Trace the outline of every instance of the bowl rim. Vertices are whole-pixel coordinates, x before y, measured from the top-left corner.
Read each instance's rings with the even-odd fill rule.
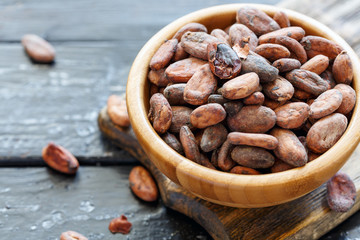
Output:
[[[324,182],[322,172],[333,171],[332,168],[340,169],[358,144],[360,139],[360,124],[356,124],[360,119],[360,64],[359,59],[354,51],[339,35],[323,24],[309,17],[294,11],[280,7],[261,4],[225,4],[202,9],[186,15],[172,22],[160,30],[145,44],[136,57],[130,70],[126,90],[127,106],[132,126],[139,141],[150,159],[157,158],[163,163],[153,162],[160,170],[174,182],[183,186],[189,184],[187,177],[197,180],[204,184],[210,184],[221,185],[230,189],[253,188],[261,191],[268,187],[279,187],[284,186],[284,178],[286,183],[295,186],[305,183],[310,180],[320,180],[316,185],[319,186]],[[258,175],[241,175],[209,169],[194,162],[179,154],[164,142],[154,130],[147,117],[146,107],[143,99],[149,99],[146,90],[148,67],[151,58],[162,42],[158,39],[170,39],[175,32],[187,23],[200,21],[205,16],[221,14],[229,14],[244,6],[252,6],[260,9],[272,16],[276,10],[284,11],[295,25],[308,25],[315,29],[318,34],[339,44],[347,51],[351,59],[354,71],[353,86],[357,95],[356,104],[354,108],[352,117],[345,132],[335,145],[314,161],[309,162],[305,166],[281,172]],[[231,202],[217,201],[197,193],[187,188],[196,195],[211,201],[232,206]],[[177,179],[174,179],[162,165],[174,167],[176,171]],[[300,197],[313,190],[313,189],[298,196],[294,191],[294,196],[286,201]],[[275,201],[275,205],[285,201]],[[261,203],[255,203],[256,206],[262,206]]]

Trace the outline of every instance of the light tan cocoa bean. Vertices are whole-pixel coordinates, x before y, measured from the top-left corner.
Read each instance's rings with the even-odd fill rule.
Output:
[[[338,141],[345,131],[348,123],[347,118],[342,114],[338,113],[334,113],[321,119],[316,122],[312,126],[309,130],[307,136],[307,145],[309,149],[313,152],[318,153],[323,153],[329,149]]]
[[[328,89],[328,83],[325,81],[318,75],[312,72],[306,70],[300,69],[296,69],[286,74],[286,79],[295,87],[312,94],[316,96],[317,96],[324,92]]]
[[[194,105],[200,105],[206,103],[210,95],[215,92],[217,85],[217,79],[213,74],[208,63],[198,68],[198,69],[191,78],[186,84],[184,91],[184,100],[188,103]]]
[[[113,123],[122,127],[126,127],[130,126],[130,121],[129,116],[127,111],[126,100],[119,96],[115,95],[111,95],[108,99],[107,104],[107,112],[110,118]]]
[[[203,32],[207,33],[208,31],[206,27],[202,24],[193,22],[187,24],[178,30],[175,34],[173,38],[177,39],[180,43],[182,37],[185,33],[189,31],[192,32]]]
[[[237,44],[240,46],[244,46],[245,43],[248,42],[250,49],[250,50],[254,51],[258,44],[258,39],[254,32],[252,31],[246,26],[242,24],[233,24],[229,29],[229,35],[232,46],[234,46]]]
[[[184,49],[181,45],[181,43],[178,43],[177,46],[176,50],[172,59],[173,63],[174,62],[185,59],[189,57],[189,55]]]
[[[87,238],[81,234],[77,232],[73,231],[66,231],[68,232],[63,232],[60,237],[60,240],[88,240],[88,238]]]
[[[282,172],[288,170],[295,168],[295,167],[277,158],[276,158],[274,163],[270,170],[272,174],[273,173]]]
[[[279,72],[278,69],[269,64],[269,63],[266,59],[261,56],[257,54],[249,54],[246,59],[242,61],[241,72],[241,74],[249,73],[251,72],[255,72],[258,76],[260,80],[261,83],[271,82],[275,80],[277,77]]]
[[[155,131],[161,134],[166,132],[170,127],[172,120],[172,112],[171,107],[164,95],[160,93],[155,93],[157,94],[152,95],[150,99],[150,107],[148,115],[149,120],[152,122]]]
[[[236,17],[237,22],[245,25],[250,29],[258,36],[280,29],[280,26],[278,25],[276,21],[275,21],[265,13],[262,11],[256,8],[248,6],[240,8],[237,12]]]
[[[237,163],[243,166],[251,168],[267,168],[271,167],[274,163],[275,159],[273,155],[265,149],[257,147],[245,146],[236,146],[231,152],[231,158]]]
[[[286,36],[282,36],[275,38],[275,39],[274,43],[282,45],[287,48],[290,52],[290,58],[294,58],[298,60],[303,64],[308,60],[307,55],[305,50],[303,46],[296,40],[290,37]]]
[[[166,75],[165,73],[165,69],[161,69],[156,71],[152,70],[149,71],[148,76],[149,81],[159,87],[164,87],[168,85],[169,84],[169,80]]]
[[[312,58],[317,55],[321,54],[326,56],[331,60],[335,59],[339,53],[343,50],[339,45],[329,40],[322,37],[309,35],[303,38],[300,43],[302,44],[306,52],[309,59]]]
[[[339,90],[335,89],[331,89],[326,91],[317,97],[311,105],[310,108],[310,117],[314,119],[319,119],[329,115],[334,112],[338,109],[342,102],[342,94]]]
[[[285,162],[293,166],[298,167],[305,165],[307,163],[308,159],[307,153],[305,148],[295,134],[290,130],[278,128],[275,128],[271,130],[270,134],[277,138],[279,143],[278,142],[278,147],[274,151],[276,157]]]
[[[45,163],[51,168],[63,173],[68,174],[75,174],[79,166],[79,162],[78,161],[68,150],[63,147],[59,145],[55,145],[54,143],[49,143],[47,146],[42,149],[42,157]]]
[[[321,55],[316,55],[316,56],[310,59],[305,63],[302,65],[300,69],[302,69],[310,71],[315,73],[319,75],[327,69],[329,65],[329,58],[325,56],[320,54]]]
[[[259,78],[257,74],[255,73],[248,73],[239,76],[230,80],[225,83],[219,91],[225,98],[233,100],[244,98],[250,95],[255,92],[259,84]]]
[[[229,102],[229,100],[225,98],[220,94],[211,94],[208,98],[208,103],[217,103],[221,105],[222,105],[227,102]]]
[[[182,83],[178,84],[174,84],[167,86],[164,90],[164,95],[168,101],[170,105],[183,105],[187,104],[185,100],[184,99],[184,90],[186,85],[185,83]]]
[[[174,55],[177,47],[178,41],[177,39],[172,39],[170,40],[166,40],[159,48],[155,53],[152,58],[150,62],[150,68],[153,70],[159,70],[166,67],[167,66]]]
[[[194,128],[190,122],[190,116],[193,110],[191,108],[183,106],[173,106],[171,107],[172,111],[172,118],[170,128],[167,130],[174,133],[179,133],[181,127],[185,125],[192,129]]]
[[[282,11],[278,11],[274,14],[273,18],[278,24],[281,28],[291,27],[290,26],[290,21],[287,15],[287,14]]]
[[[110,232],[114,233],[118,233],[127,234],[130,232],[132,225],[127,219],[127,217],[123,215],[121,215],[121,217],[116,218],[112,219],[110,223],[108,229],[109,227]]]
[[[287,27],[274,31],[270,32],[259,37],[259,44],[270,43],[275,43],[276,38],[285,36],[288,37],[295,39],[296,41],[300,41],[305,35],[305,30],[300,27]]]
[[[194,127],[199,128],[205,128],[216,124],[219,123],[224,120],[226,116],[226,112],[223,107],[219,104],[215,103],[210,103],[201,106],[197,108],[191,113],[190,118],[191,123]]]
[[[253,133],[232,132],[228,134],[227,139],[231,144],[236,145],[243,145],[259,147],[264,148],[271,150],[275,149],[276,148],[278,144],[278,140],[274,137],[270,135],[266,134],[254,133]]]
[[[231,118],[227,118],[228,126],[232,131],[242,132],[255,133],[264,133],[271,129],[275,124],[276,120],[276,116],[274,111],[269,108],[263,106],[255,105],[250,105],[248,106],[244,106],[236,115]]]
[[[148,202],[152,202],[157,200],[159,195],[158,189],[156,184],[149,171],[143,167],[141,166],[137,166],[131,169],[129,176],[129,181],[130,187],[132,191],[136,196],[144,201]]]
[[[240,166],[237,166],[233,167],[230,171],[230,173],[238,174],[249,175],[257,175],[261,174],[260,172],[254,169],[246,167]]]
[[[338,90],[342,93],[343,99],[342,97],[342,102],[338,109],[337,108],[336,112],[341,113],[345,115],[351,112],[355,105],[356,101],[356,93],[354,89],[350,86],[345,84],[337,84],[334,88]]]
[[[301,67],[301,64],[299,60],[290,58],[282,58],[273,62],[272,66],[276,67],[281,73],[283,72],[287,72]]]
[[[224,31],[221,29],[213,29],[211,33],[210,34],[210,35],[215,37],[219,39],[220,41],[225,43],[230,46],[231,46],[230,38],[228,34]]]
[[[243,103],[246,105],[262,105],[265,99],[265,97],[263,93],[259,92],[255,92],[253,93],[247,97],[243,99]]]
[[[216,149],[222,145],[226,139],[228,132],[224,126],[220,123],[215,125],[205,128],[201,138],[200,147],[204,152],[209,152]]]
[[[170,133],[166,132],[166,133],[161,136],[161,137],[164,141],[166,143],[177,152],[180,154],[184,154],[184,151],[182,146],[178,139],[177,140],[176,136]]]
[[[327,201],[330,209],[339,212],[347,212],[352,208],[355,203],[356,195],[357,195],[356,190],[355,184],[347,174],[338,172],[327,182]]]
[[[32,34],[27,34],[22,37],[22,38],[21,42],[26,52],[31,59],[36,62],[43,63],[51,63],[54,61],[55,57],[55,51],[52,45],[48,42],[42,38],[36,35]]]
[[[294,88],[290,82],[284,78],[280,76],[278,76],[275,80],[275,81],[269,83],[263,84],[263,91],[265,95],[269,98],[278,102],[281,102],[286,101],[291,99],[294,93]]]
[[[208,52],[207,50],[208,44],[216,42],[220,42],[220,40],[204,32],[187,32],[182,36],[181,40],[181,44],[185,51],[191,55],[191,56],[205,60],[208,60]]]
[[[194,135],[188,126],[182,126],[180,130],[180,141],[183,147],[185,154],[186,158],[187,158],[195,162],[200,162],[200,152],[197,144]]]
[[[331,71],[327,70],[325,71],[319,76],[325,80],[329,85],[328,89],[330,89],[334,88],[336,84],[335,80]]]
[[[233,145],[229,143],[230,142],[226,140],[220,148],[217,155],[217,165],[220,169],[224,171],[228,171],[233,168],[236,164],[231,158],[230,155],[231,150],[232,152],[233,146]]]
[[[186,83],[200,67],[207,63],[207,62],[204,61],[196,58],[191,57],[176,62],[171,64],[166,68],[165,73],[170,82],[177,83]]]
[[[287,129],[292,129],[301,127],[309,117],[310,108],[307,103],[301,102],[291,102],[293,103],[288,103],[275,109],[276,119],[276,124],[281,127]]]
[[[347,51],[342,51],[335,59],[335,60],[332,67],[333,75],[337,83],[341,83],[350,85],[352,81],[353,77],[353,69],[350,57],[349,56],[346,52]]]
[[[289,50],[285,47],[281,45],[277,44],[268,43],[266,44],[262,44],[257,47],[256,46],[255,53],[256,53],[262,56],[267,59],[271,62],[273,62],[281,58],[286,58],[290,56],[290,54]]]

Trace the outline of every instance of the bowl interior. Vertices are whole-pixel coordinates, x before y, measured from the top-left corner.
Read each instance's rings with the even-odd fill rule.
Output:
[[[179,28],[190,22],[198,22],[204,24],[210,32],[212,29],[219,28],[223,29],[235,22],[236,11],[245,4],[229,4],[204,9],[187,15],[166,26],[150,39],[139,53],[134,62],[129,75],[127,90],[127,104],[131,122],[138,139],[151,161],[169,178],[201,198],[223,205],[238,207],[262,207],[274,205],[289,201],[302,196],[318,187],[336,173],[342,166],[358,144],[360,132],[360,125],[355,122],[360,121],[359,112],[359,97],[357,99],[352,118],[344,135],[332,148],[315,160],[302,167],[289,170],[284,172],[259,175],[236,175],[206,168],[191,161],[180,155],[166,144],[153,129],[147,117],[149,106],[149,83],[147,79],[150,59],[162,43],[173,36]],[[292,26],[300,26],[306,31],[306,35],[316,35],[324,37],[338,43],[348,52],[354,67],[354,76],[353,85],[358,97],[360,93],[359,88],[360,64],[357,55],[343,39],[324,25],[306,16],[293,11],[272,6],[255,4],[246,4],[254,6],[264,11],[271,16],[278,10],[286,12],[289,17]]]

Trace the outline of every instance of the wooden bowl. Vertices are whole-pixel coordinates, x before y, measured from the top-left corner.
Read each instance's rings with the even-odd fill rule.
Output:
[[[336,144],[319,158],[301,167],[278,173],[259,175],[238,175],[210,169],[193,162],[180,155],[166,144],[154,130],[147,117],[149,106],[149,83],[147,79],[150,60],[155,52],[164,41],[171,38],[181,27],[190,22],[198,22],[204,24],[210,31],[215,28],[224,28],[235,22],[236,11],[245,4],[230,4],[212,7],[197,11],[180,18],[163,28],[147,42],[138,54],[130,70],[126,92],[128,109],[132,126],[141,145],[150,159],[158,168],[164,174],[174,182],[201,198],[222,205],[245,208],[255,208],[276,205],[287,202],[300,197],[317,188],[331,177],[341,168],[358,144],[360,136],[360,119],[359,98],[358,96],[352,118],[345,133]],[[308,35],[319,35],[340,44],[348,52],[354,67],[354,75],[353,86],[360,97],[360,63],[358,57],[348,44],[338,35],[324,25],[306,16],[293,11],[272,6],[252,4],[246,4],[259,8],[271,16],[278,10],[284,11],[289,17],[291,24],[303,27]]]

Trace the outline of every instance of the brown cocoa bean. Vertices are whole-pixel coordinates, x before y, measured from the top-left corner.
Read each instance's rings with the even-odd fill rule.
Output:
[[[204,154],[200,154],[200,157],[199,164],[208,168],[216,170],[216,168],[214,166]]]
[[[211,94],[208,98],[208,103],[217,103],[221,105],[222,105],[227,102],[229,102],[229,100],[225,98],[220,94]]]
[[[275,101],[280,102],[286,101],[291,99],[294,93],[294,88],[290,82],[284,78],[280,76],[278,76],[274,81],[269,83],[263,84],[263,91],[266,96]]]
[[[243,107],[243,103],[240,101],[231,101],[223,104],[225,110],[229,119],[229,117],[234,117],[241,109]]]
[[[160,92],[159,91],[158,85],[157,87],[155,84],[150,83],[150,97],[156,93]]]
[[[188,103],[194,105],[200,105],[206,103],[210,95],[215,92],[217,85],[217,79],[213,74],[208,63],[198,68],[198,69],[191,78],[186,84],[184,91],[184,100]]]
[[[165,73],[165,69],[161,69],[156,71],[152,70],[149,71],[148,76],[149,81],[159,87],[164,87],[168,85],[169,83],[170,82]]]
[[[240,166],[237,166],[233,167],[230,171],[230,173],[238,174],[249,175],[257,175],[261,174],[260,172],[254,169],[246,167]]]
[[[281,102],[277,101],[267,98],[266,97],[263,104],[265,104],[263,105],[273,110],[280,106],[281,106],[287,102],[288,101],[283,101]]]
[[[278,147],[274,151],[276,157],[285,162],[293,166],[298,167],[305,165],[307,163],[308,159],[307,153],[305,148],[295,134],[290,130],[278,128],[275,128],[271,130],[270,134],[277,138],[279,143],[278,142]]]
[[[164,141],[166,143],[177,152],[180,154],[184,154],[183,148],[181,144],[177,138],[176,137],[176,136],[170,133],[166,132],[166,133],[161,136],[161,137]]]
[[[228,45],[224,43],[217,43],[216,42],[208,44],[208,57],[210,68],[214,75],[215,75],[221,79],[229,79],[237,76],[241,69],[241,62],[235,51]]]
[[[166,132],[170,127],[172,120],[172,112],[171,107],[164,95],[160,93],[155,93],[157,94],[152,95],[150,99],[150,107],[148,115],[149,120],[152,122],[154,130],[161,134]]]
[[[228,171],[236,165],[236,163],[231,159],[230,154],[233,148],[233,145],[229,143],[230,142],[226,140],[220,148],[217,157],[217,165],[220,169],[224,171]]]
[[[290,58],[282,58],[273,62],[272,66],[276,67],[281,73],[283,72],[287,72],[301,67],[301,64],[299,60]]]
[[[156,201],[158,198],[159,194],[157,186],[150,173],[148,170],[141,166],[137,166],[131,169],[129,176],[129,181],[130,187],[133,193],[139,198],[145,201],[150,202]]]
[[[251,50],[254,51],[258,44],[258,39],[254,32],[252,31],[246,26],[242,24],[233,24],[229,29],[229,35],[232,46],[235,46],[236,44],[240,46],[244,46],[247,41]]]
[[[278,11],[274,14],[273,18],[278,24],[281,28],[291,27],[290,26],[290,21],[287,15],[287,14],[282,11]]]
[[[356,93],[354,89],[348,85],[344,84],[337,84],[334,88],[338,90],[342,93],[343,99],[342,97],[342,102],[338,109],[337,108],[336,112],[341,113],[345,115],[351,112],[355,105],[356,101]]]
[[[75,174],[79,166],[78,160],[66,149],[59,145],[55,145],[54,143],[49,143],[47,146],[42,149],[42,157],[45,163],[51,168],[63,173],[68,174]]]
[[[252,133],[232,132],[228,134],[227,138],[230,143],[234,145],[243,145],[259,147],[264,148],[271,150],[275,149],[276,148],[278,144],[278,140],[274,137],[270,135],[266,134]]]
[[[259,44],[270,43],[275,43],[275,42],[278,37],[282,37],[284,36],[292,38],[296,40],[296,41],[300,41],[305,35],[305,30],[300,27],[287,27],[274,31],[270,32],[259,37]]]
[[[339,172],[333,176],[327,183],[327,201],[330,209],[339,212],[347,212],[352,208],[355,203],[356,195],[356,188],[352,180],[347,174]]]
[[[132,225],[127,219],[127,217],[123,215],[121,215],[121,217],[116,218],[112,219],[110,223],[108,229],[109,227],[110,232],[114,233],[118,233],[127,234],[130,232]]]
[[[179,84],[175,84],[167,86],[164,90],[163,96],[164,95],[168,101],[170,105],[184,105],[188,103],[184,100],[184,90],[186,85],[185,83],[181,83]]]
[[[177,83],[186,83],[200,67],[207,63],[207,62],[204,61],[196,58],[190,57],[173,63],[166,68],[165,73],[170,82]]]
[[[215,125],[205,128],[204,132],[203,132],[200,144],[200,148],[205,152],[209,152],[216,149],[223,144],[226,139],[228,132],[225,127],[221,124],[220,123]]]
[[[172,118],[170,128],[167,130],[174,133],[179,133],[181,127],[185,125],[192,129],[194,128],[190,122],[190,116],[193,110],[190,108],[183,106],[172,106]]]
[[[314,95],[312,95],[312,94],[299,89],[295,88],[293,98],[300,100],[307,100],[314,97]]]
[[[185,154],[186,157],[191,160],[198,163],[199,161],[200,163],[200,152],[194,135],[188,126],[182,126],[180,130],[180,141],[183,147]]]
[[[191,55],[191,56],[205,60],[208,60],[208,52],[207,50],[208,44],[216,42],[220,42],[220,40],[204,32],[187,32],[182,36],[181,40],[181,44],[185,51]]]
[[[271,82],[275,80],[277,77],[279,72],[278,69],[269,64],[267,60],[259,55],[257,55],[249,54],[246,59],[242,61],[241,74],[249,73],[251,72],[255,72],[258,76],[260,80],[261,83]]]
[[[334,112],[338,109],[342,102],[342,94],[339,90],[335,89],[331,89],[326,91],[317,97],[311,105],[310,108],[310,117],[314,119],[317,119],[322,118]]]
[[[223,107],[219,104],[215,103],[210,103],[201,106],[197,108],[191,113],[190,118],[191,123],[194,127],[199,128],[205,128],[216,124],[219,123],[224,120],[226,116],[226,112]]]
[[[345,131],[348,123],[347,118],[342,114],[338,113],[334,113],[321,119],[316,122],[312,126],[309,130],[307,136],[307,145],[309,149],[313,152],[318,153],[323,153],[329,149],[338,141]]]
[[[274,111],[269,108],[263,106],[253,105],[248,106],[244,106],[234,117],[228,119],[228,127],[233,131],[241,132],[256,133],[264,133],[271,129],[275,124],[276,120],[276,116]]]
[[[246,105],[262,105],[265,99],[265,97],[263,93],[259,92],[255,92],[248,96],[249,97],[244,98],[243,103]]]
[[[276,37],[274,43],[279,44],[287,48],[290,52],[290,58],[294,58],[298,60],[303,64],[307,61],[307,55],[305,50],[303,46],[296,40],[290,37],[286,36],[279,36],[281,37]]]
[[[189,55],[184,49],[181,45],[181,43],[178,43],[177,46],[176,50],[172,59],[173,63],[174,62],[185,59],[189,57]]]
[[[308,157],[309,160],[307,161],[310,162],[314,160],[320,156],[322,155],[314,153],[310,151],[309,150]]]
[[[285,47],[281,45],[277,44],[268,43],[266,44],[262,44],[257,47],[256,46],[255,52],[263,57],[267,59],[271,62],[273,62],[281,58],[286,58],[290,56],[290,54],[289,50]]]
[[[325,80],[329,85],[328,89],[330,89],[334,88],[336,84],[335,80],[331,71],[327,70],[325,71],[319,76]]]
[[[349,56],[346,52],[347,51],[342,51],[335,59],[335,60],[332,67],[333,75],[337,83],[341,83],[350,85],[352,81],[353,77],[353,69],[350,57]]]
[[[172,39],[170,40],[166,40],[159,48],[155,53],[152,58],[150,62],[150,68],[153,70],[159,70],[166,67],[169,63],[173,56],[174,56],[178,42],[178,40],[176,39]]]
[[[126,127],[130,126],[130,121],[129,116],[127,111],[126,100],[116,95],[112,95],[108,98],[107,105],[107,112],[110,118],[113,123],[122,127]]]
[[[42,38],[36,35],[32,34],[28,34],[23,36],[21,42],[26,52],[31,59],[36,62],[43,63],[51,63],[54,61],[55,57],[55,51],[52,45],[48,42]]]
[[[329,58],[323,55],[316,55],[316,56],[310,59],[305,63],[302,65],[300,69],[302,69],[310,71],[315,73],[319,75],[327,69],[329,65]]]
[[[213,29],[211,33],[210,34],[210,35],[215,37],[219,39],[220,41],[225,43],[230,46],[231,46],[230,39],[229,35],[221,29]]]
[[[295,167],[277,158],[276,158],[274,163],[272,167],[270,169],[271,173],[274,173],[281,172],[295,168]]]
[[[265,149],[257,147],[245,146],[236,146],[231,152],[231,158],[237,163],[243,166],[251,168],[267,168],[271,167],[274,163],[275,159],[273,155]]]
[[[325,81],[318,75],[312,72],[305,70],[300,69],[296,69],[286,74],[286,79],[295,87],[312,94],[316,96],[317,96],[324,92],[328,89],[328,83]]]
[[[206,27],[202,24],[193,22],[194,23],[189,23],[184,26],[178,30],[175,34],[173,38],[177,39],[180,43],[182,37],[185,33],[189,31],[192,32],[203,32],[207,33],[208,31]]]
[[[230,80],[225,83],[219,91],[225,98],[233,100],[238,99],[244,98],[250,95],[254,92],[255,92],[259,84],[259,78],[257,74],[255,73],[246,73]]]
[[[293,103],[288,103],[275,109],[276,119],[276,124],[281,127],[287,129],[292,129],[301,127],[309,117],[310,108],[307,103],[301,102],[291,102]]]
[[[81,234],[77,232],[73,231],[66,231],[68,232],[63,232],[60,237],[60,240],[88,240],[88,238],[87,238]]]
[[[265,13],[262,11],[253,7],[246,6],[241,8],[237,11],[236,18],[237,22],[245,25],[250,29],[258,36],[280,29],[280,27],[277,23],[276,21],[275,21]]]
[[[312,58],[317,55],[321,54],[326,56],[331,60],[335,59],[339,53],[343,50],[339,45],[329,40],[322,37],[309,35],[303,38],[300,43],[302,44],[306,52],[309,59]]]

